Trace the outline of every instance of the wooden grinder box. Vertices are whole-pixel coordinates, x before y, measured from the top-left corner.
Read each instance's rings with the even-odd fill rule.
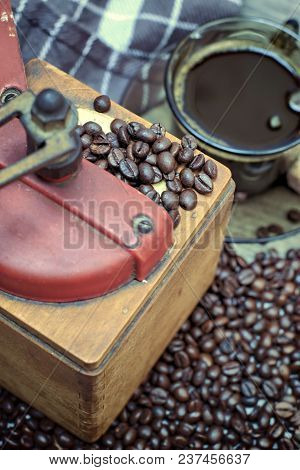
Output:
[[[230,171],[218,162],[218,175],[213,192],[207,196],[199,196],[197,208],[190,212],[182,211],[181,223],[174,233],[174,244],[160,264],[145,282],[134,281],[115,292],[97,299],[63,304],[40,303],[17,298],[0,292],[0,383],[29,404],[39,409],[52,419],[86,441],[94,441],[104,432],[126,403],[133,392],[159,357],[171,339],[212,282],[230,212],[234,187]],[[130,121],[146,122],[113,102],[109,113],[100,114],[93,111],[93,102],[98,93],[43,61],[33,60],[26,67],[29,88],[36,92],[48,87],[56,88],[77,105],[81,124],[89,120],[97,121],[107,133],[111,119],[118,117]]]

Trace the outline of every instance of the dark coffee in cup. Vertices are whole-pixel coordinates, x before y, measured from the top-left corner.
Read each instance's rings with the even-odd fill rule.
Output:
[[[177,123],[184,133],[188,132],[196,137],[200,149],[229,166],[237,185],[238,190],[250,194],[256,194],[268,188],[278,177],[283,167],[283,159],[297,158],[299,153],[300,135],[300,38],[297,33],[298,23],[290,19],[284,26],[260,19],[229,18],[210,23],[198,28],[183,40],[174,51],[167,67],[165,80],[167,97]]]
[[[287,65],[264,53],[244,50],[240,51],[219,53],[206,58],[199,63],[195,63],[196,56],[192,58],[192,63],[185,65],[185,70],[177,76],[183,86],[179,87],[178,92],[183,94],[178,101],[186,118],[194,126],[198,126],[212,137],[231,147],[254,149],[264,149],[281,144],[299,131],[299,114],[291,109],[289,105],[289,97],[299,89],[299,79],[292,72]]]

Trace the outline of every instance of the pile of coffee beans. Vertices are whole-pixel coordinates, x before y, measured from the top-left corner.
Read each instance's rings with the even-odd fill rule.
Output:
[[[293,208],[288,211],[286,215],[288,220],[293,223],[298,224],[300,223],[300,211],[299,209]]]
[[[214,282],[209,290],[186,321],[141,386],[135,392],[126,406],[104,435],[93,445],[82,442],[55,424],[38,411],[31,409],[0,387],[0,449],[50,449],[54,448],[71,449],[292,449],[300,449],[300,250],[290,250],[283,259],[274,251],[258,254],[252,263],[248,264],[227,245],[222,254]]]
[[[266,238],[268,237],[280,235],[284,233],[284,230],[282,226],[278,224],[271,224],[267,226],[261,226],[257,228],[256,232],[256,236],[259,238]],[[297,208],[292,208],[286,213],[286,217],[288,221],[294,224],[300,224],[300,210],[296,209]]]
[[[257,238],[265,238],[273,236],[277,236],[283,234],[284,232],[284,230],[282,226],[274,223],[267,226],[261,226],[256,230],[256,234]]]
[[[76,129],[81,137],[83,152],[83,158],[97,165],[101,168],[108,171],[121,180],[134,187],[156,203],[162,205],[168,212],[172,218],[175,227],[180,223],[179,207],[185,210],[194,210],[197,204],[197,194],[206,195],[213,191],[214,181],[217,177],[217,165],[211,159],[206,159],[202,153],[196,153],[197,143],[194,137],[188,134],[182,137],[181,143],[171,141],[166,135],[166,129],[159,123],[155,123],[149,128],[138,122],[126,122],[121,119],[114,119],[111,123],[111,132],[105,133],[99,124],[89,121]],[[165,181],[166,189],[160,194],[155,188],[155,184]],[[103,96],[98,99],[98,104]]]

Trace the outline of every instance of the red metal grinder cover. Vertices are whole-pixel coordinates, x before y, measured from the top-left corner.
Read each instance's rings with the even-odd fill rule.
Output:
[[[103,295],[127,283],[134,278],[140,281],[146,278],[162,258],[172,243],[172,221],[167,212],[133,188],[88,162],[83,160],[80,172],[70,181],[60,184],[46,183],[33,174],[0,189],[0,290],[19,296],[39,301],[66,302],[91,298]],[[1,66],[0,86],[1,94],[8,89],[25,90],[26,79],[22,62],[20,58],[16,33],[8,1],[4,2],[5,8],[5,28],[0,28],[0,56],[4,64],[9,64],[3,75]],[[26,156],[26,135],[19,121],[15,119],[0,129],[0,169]]]

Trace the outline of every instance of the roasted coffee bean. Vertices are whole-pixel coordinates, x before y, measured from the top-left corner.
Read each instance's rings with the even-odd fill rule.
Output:
[[[220,376],[221,370],[219,366],[218,365],[214,365],[210,367],[209,367],[207,371],[207,377],[210,379],[215,380]]]
[[[215,444],[219,442],[221,442],[223,433],[221,426],[212,425],[209,429],[207,437],[209,443],[211,444]]]
[[[95,163],[98,159],[98,157],[90,152],[89,148],[86,148],[82,153],[82,158],[87,159],[85,160],[92,162],[90,163]]]
[[[160,196],[158,192],[154,189],[152,185],[140,185],[139,187],[139,191],[145,195],[153,201],[158,204],[160,201]]]
[[[179,153],[179,152],[181,148],[179,143],[177,142],[173,142],[171,146],[168,150],[175,159]]]
[[[241,393],[246,397],[252,397],[256,395],[257,393],[257,388],[255,384],[255,383],[250,380],[243,380],[241,384]]]
[[[187,134],[183,136],[181,140],[181,144],[183,148],[189,148],[193,150],[195,150],[197,147],[197,142],[194,136],[190,135],[191,134]]]
[[[259,277],[253,280],[252,287],[256,292],[260,292],[264,290],[266,284],[266,280],[264,278],[260,277]]]
[[[89,147],[92,143],[93,140],[92,139],[91,135],[85,133],[81,136],[81,140],[82,148],[85,149],[89,148]]]
[[[163,405],[166,401],[168,397],[168,392],[165,390],[161,388],[157,387],[157,388],[152,389],[150,393],[150,397],[152,401],[155,405]]]
[[[270,398],[275,398],[278,396],[278,392],[276,387],[272,381],[271,380],[267,380],[262,383],[262,390],[267,397]]]
[[[159,138],[165,135],[166,131],[165,127],[160,123],[155,123],[151,125],[150,129],[152,129],[154,131],[158,138]]]
[[[258,447],[261,449],[270,449],[272,445],[272,441],[269,437],[265,436],[267,437],[260,437],[258,441]]]
[[[161,195],[161,199],[162,203],[166,210],[173,210],[178,208],[179,202],[179,198],[178,194],[174,193],[171,191],[163,191]]]
[[[163,179],[163,175],[159,168],[157,166],[153,166],[154,176],[155,174],[153,183],[156,184],[160,182]]]
[[[287,218],[290,222],[295,223],[300,223],[300,210],[296,209],[290,209],[287,213]]]
[[[149,152],[150,148],[148,144],[144,142],[140,141],[138,141],[133,143],[132,150],[134,157],[140,160],[145,160]]]
[[[279,235],[283,233],[284,233],[284,231],[283,227],[278,224],[270,224],[267,228],[269,236],[272,235]]]
[[[201,350],[205,352],[205,353],[209,353],[213,351],[215,349],[216,345],[215,341],[213,338],[207,337],[203,337],[200,342],[200,344]],[[209,366],[209,363],[206,364]]]
[[[127,147],[128,146],[130,142],[130,138],[129,134],[127,130],[127,126],[122,126],[118,129],[117,133],[117,137],[120,144],[121,145],[125,147]]]
[[[47,449],[52,443],[52,438],[47,434],[39,431],[35,433],[34,438],[37,448],[42,449]]]
[[[277,439],[281,437],[284,433],[285,429],[284,428],[280,423],[277,423],[273,425],[270,431],[270,435],[272,439]]]
[[[230,361],[226,363],[225,363],[222,369],[223,374],[230,377],[235,376],[240,374],[240,365],[238,362],[234,361]]]
[[[72,436],[68,433],[66,432],[62,432],[58,435],[57,440],[59,445],[64,449],[73,449],[74,447],[74,440]]]
[[[178,151],[177,155],[176,156],[178,163],[187,165],[191,163],[193,161],[194,157],[194,153],[192,149],[188,148],[184,148],[184,149]]]
[[[140,128],[136,133],[135,138],[138,140],[140,140],[149,144],[151,144],[155,142],[157,138],[157,137],[154,131],[150,129],[144,128]]]
[[[267,228],[262,226],[257,228],[256,233],[257,238],[265,238],[269,237],[269,232]]]
[[[154,190],[154,187],[150,184],[142,184],[144,185],[140,185],[138,189],[139,189],[139,190],[142,194],[147,195],[149,192]]]
[[[0,407],[5,414],[8,415],[12,415],[14,412],[14,406],[13,401],[12,401],[9,399],[4,399],[0,405]]]
[[[190,361],[189,357],[187,353],[183,351],[180,351],[176,352],[174,357],[175,365],[180,368],[185,368],[189,366],[190,365]]]
[[[151,153],[149,154],[148,154],[145,160],[145,162],[146,162],[152,165],[152,166],[156,166],[157,164],[157,155],[152,153]]]
[[[195,176],[195,179],[194,186],[197,192],[201,194],[207,194],[213,191],[213,184],[211,178],[203,172],[202,172]],[[191,164],[190,167],[191,169]]]
[[[216,179],[218,171],[217,166],[214,161],[213,161],[209,159],[209,160],[206,161],[203,167],[203,171],[212,179]]]
[[[192,170],[188,168],[184,168],[180,173],[180,180],[182,184],[183,187],[188,188],[192,188],[194,185],[195,178]]]
[[[174,180],[174,179],[176,175],[175,170],[174,170],[169,173],[165,173],[164,172],[163,177],[166,182]]]
[[[134,143],[132,140],[128,145],[125,152],[127,153],[123,156],[134,161],[136,160],[135,156],[133,152],[133,147]],[[124,150],[126,149],[121,148],[121,150],[124,154]]]
[[[169,211],[169,214],[173,221],[173,225],[174,229],[179,225],[180,221],[180,215],[178,210],[176,209]]]
[[[178,386],[174,391],[174,395],[175,399],[179,401],[180,402],[187,402],[189,399],[189,394],[187,390],[184,386]]]
[[[287,438],[283,438],[279,440],[279,444],[278,446],[280,450],[294,450],[295,448],[293,443],[294,442]]]
[[[203,167],[205,163],[205,158],[203,154],[198,154],[196,155],[195,155],[188,165],[191,170],[192,168],[192,171],[200,171]]]
[[[288,402],[286,402],[282,401],[275,404],[275,411],[277,415],[281,418],[283,418],[287,419],[292,417],[296,410],[295,409],[293,405]]]
[[[116,118],[116,119],[113,120],[110,125],[110,128],[113,133],[117,134],[118,130],[123,126],[127,126],[126,122],[124,120]]]
[[[182,191],[179,197],[179,203],[182,208],[189,211],[194,209],[196,207],[197,203],[197,196],[195,192],[191,189],[187,189]]]
[[[244,434],[245,430],[244,420],[238,415],[236,413],[234,416],[233,414],[231,421],[231,425],[234,430],[235,431],[241,435]]]
[[[245,269],[239,272],[237,277],[241,285],[248,285],[252,283],[255,279],[255,275],[254,272],[250,269]]]
[[[166,186],[167,184],[167,189],[177,194],[180,194],[183,188],[181,182],[179,178],[175,178],[174,180],[168,181],[167,180]]]
[[[91,152],[100,158],[101,158],[109,154],[111,148],[110,144],[98,144],[93,143],[89,146]]]
[[[108,164],[113,170],[118,170],[120,165],[120,163],[123,159],[124,161],[124,155],[121,149],[116,148],[112,148],[107,158]]]
[[[152,146],[152,152],[156,154],[158,154],[167,150],[171,145],[171,140],[164,136],[157,139]]]
[[[91,121],[89,121],[85,123],[83,127],[84,127],[85,133],[93,137],[97,136],[98,135],[102,132],[102,128],[98,123]]]
[[[127,446],[127,447],[131,445],[136,441],[137,435],[137,431],[133,428],[129,428],[128,430],[123,437],[123,439],[122,439],[125,446]]]
[[[128,133],[133,139],[137,139],[137,134],[141,129],[145,129],[145,127],[142,123],[133,121],[127,125],[127,129]]]
[[[54,428],[55,427],[55,423],[50,420],[46,418],[44,418],[40,421],[39,426],[42,432],[48,433],[51,432]]]
[[[25,434],[26,435],[21,436],[20,443],[22,449],[28,450],[33,449],[34,445],[34,441],[32,437]],[[1,447],[3,447],[2,445]]]
[[[100,112],[98,113],[103,113],[107,112],[110,108],[111,106],[111,102],[109,96],[105,95],[101,95],[97,97],[96,97],[94,101],[94,107],[95,111]]]
[[[139,174],[139,171],[137,165],[132,160],[125,158],[127,159],[122,159],[119,164],[119,169],[121,173],[127,180],[131,181],[136,180]]]
[[[119,143],[116,134],[112,133],[114,132],[109,132],[106,134],[106,138],[112,148],[117,148],[119,147]]]
[[[143,162],[144,163],[140,163],[138,167],[139,174],[139,178],[141,182],[146,184],[150,184],[154,182],[155,174],[153,168],[150,164]]]
[[[108,168],[108,162],[105,158],[105,161],[103,158],[101,161],[100,159],[97,163],[97,166],[102,169],[105,170],[109,169]]]
[[[176,164],[176,162],[174,158],[170,153],[171,152],[164,151],[160,153],[159,152],[157,159],[157,164],[162,173],[168,173],[172,172],[175,168]]]

